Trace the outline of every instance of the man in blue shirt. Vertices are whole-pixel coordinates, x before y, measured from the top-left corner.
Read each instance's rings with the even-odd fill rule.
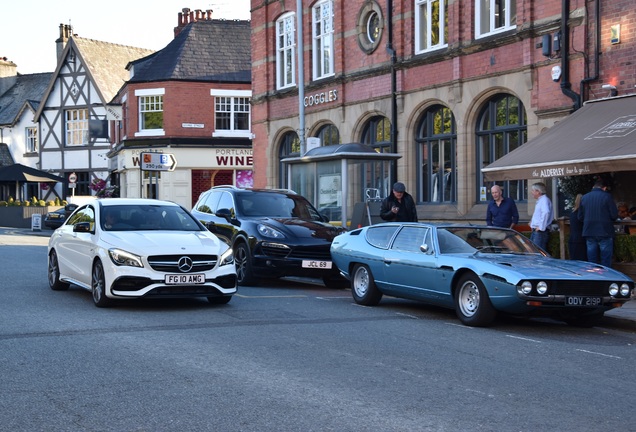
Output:
[[[514,199],[503,197],[502,188],[498,185],[491,186],[491,195],[493,200],[489,202],[487,209],[486,222],[488,226],[511,228],[518,223],[519,219],[518,211]]]
[[[613,251],[613,240],[615,232],[614,223],[618,217],[618,212],[617,207],[611,196],[607,191],[607,186],[602,179],[598,179],[595,183],[591,191],[583,196],[578,214],[579,220],[583,222],[583,229],[582,234],[586,241],[588,260],[591,262],[598,263],[611,268]]]

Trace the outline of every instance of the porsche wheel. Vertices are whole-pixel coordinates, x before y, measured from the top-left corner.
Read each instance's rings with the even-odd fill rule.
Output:
[[[105,294],[106,286],[104,271],[103,266],[100,261],[96,261],[93,267],[92,275],[91,288],[92,295],[94,303],[96,306],[101,308],[110,306],[112,302]]]
[[[55,250],[52,250],[49,256],[48,265],[48,279],[49,285],[52,290],[59,291],[67,290],[70,284],[60,281],[60,273],[58,259]]]
[[[366,265],[356,264],[353,270],[351,280],[351,287],[352,295],[356,303],[368,306],[373,306],[378,304],[382,297],[382,293],[376,286],[372,275],[369,269]]]
[[[454,297],[456,314],[462,323],[469,326],[480,327],[486,326],[492,323],[496,316],[496,311],[492,305],[487,292],[483,284],[476,274],[470,273],[461,277],[458,282]]]
[[[242,286],[252,285],[256,282],[253,274],[250,251],[248,247],[244,242],[237,244],[234,253],[234,258],[236,266],[237,278],[238,284]]]

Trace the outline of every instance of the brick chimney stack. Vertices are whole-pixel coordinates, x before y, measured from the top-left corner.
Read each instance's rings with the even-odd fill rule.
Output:
[[[57,61],[59,62],[60,58],[69,39],[72,35],[72,26],[69,24],[59,24],[60,36],[56,41],[56,45]]]
[[[0,95],[4,94],[7,90],[16,84],[17,80],[17,66],[14,62],[10,61],[5,57],[1,57],[0,60]]]
[[[183,8],[182,11],[178,13],[178,26],[174,28],[174,35],[175,37],[182,31],[184,27],[191,23],[198,21],[205,20],[212,20],[213,9],[209,9],[205,11],[198,9],[193,11],[188,8]]]

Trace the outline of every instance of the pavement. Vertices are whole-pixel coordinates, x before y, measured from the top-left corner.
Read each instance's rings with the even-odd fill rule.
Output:
[[[632,296],[632,300],[626,303],[621,307],[613,309],[605,313],[603,320],[598,326],[601,327],[613,327],[620,328],[636,332],[636,288]],[[39,231],[26,228],[6,228],[0,227],[0,237],[6,235],[12,236],[15,235],[45,237],[50,237],[53,231],[49,229],[45,228]],[[5,242],[0,241],[0,245]]]

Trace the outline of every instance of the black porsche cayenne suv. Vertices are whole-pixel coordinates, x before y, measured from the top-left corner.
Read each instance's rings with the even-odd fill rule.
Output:
[[[191,213],[197,218],[213,233],[233,247],[239,285],[254,285],[262,279],[289,276],[321,278],[326,286],[336,288],[348,286],[347,280],[343,278],[331,260],[330,247],[333,239],[345,230],[329,224],[327,218],[321,215],[307,199],[289,190],[239,188],[232,186],[217,186],[201,194]]]

